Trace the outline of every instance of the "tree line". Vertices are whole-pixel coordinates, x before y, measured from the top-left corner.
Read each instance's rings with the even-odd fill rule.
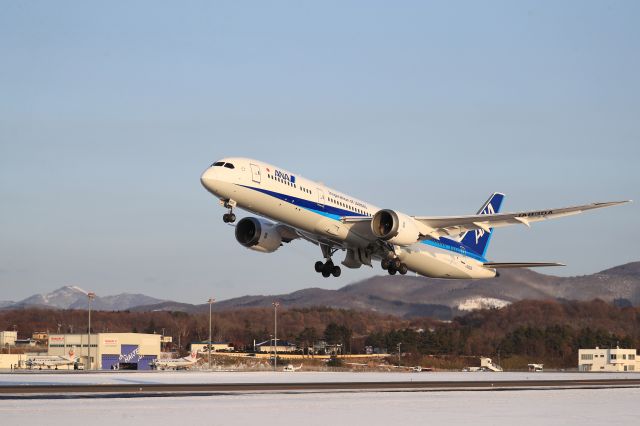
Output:
[[[640,308],[615,306],[599,300],[588,302],[562,301],[521,301],[500,309],[479,310],[446,322],[425,318],[404,319],[372,312],[319,307],[296,309],[279,309],[278,314],[278,337],[307,348],[322,339],[329,344],[341,344],[345,352],[362,353],[367,345],[394,353],[400,343],[403,356],[415,357],[417,362],[424,356],[488,356],[502,359],[506,366],[510,360],[518,360],[518,365],[528,362],[542,362],[551,367],[576,367],[578,348],[615,346],[637,348],[640,343]],[[147,332],[172,336],[177,350],[185,350],[190,342],[208,340],[209,314],[177,312],[114,312],[92,311],[92,332]],[[215,312],[212,318],[214,340],[229,342],[239,349],[251,349],[254,343],[269,339],[273,332],[273,309],[252,308]],[[80,310],[57,310],[28,308],[0,312],[0,328],[11,329],[15,324],[21,337],[29,337],[35,331],[87,333],[87,312]]]

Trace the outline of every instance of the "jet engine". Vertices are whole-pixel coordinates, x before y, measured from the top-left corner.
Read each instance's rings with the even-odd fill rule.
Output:
[[[236,240],[243,246],[253,250],[265,253],[270,253],[275,251],[282,245],[282,237],[276,228],[275,224],[260,218],[250,217],[246,217],[239,221],[236,226],[235,233]]]
[[[377,212],[373,217],[371,221],[371,227],[373,234],[377,237],[390,243],[403,246],[412,244],[417,242],[420,234],[415,220],[411,217],[405,214],[388,209],[384,209]]]

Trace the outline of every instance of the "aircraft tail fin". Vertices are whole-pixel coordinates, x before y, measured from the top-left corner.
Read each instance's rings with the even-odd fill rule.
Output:
[[[467,232],[462,235],[460,242],[468,249],[479,255],[484,257],[493,233],[493,228],[485,229],[479,229]],[[504,194],[495,191],[483,205],[477,214],[480,215],[499,213],[504,198]]]

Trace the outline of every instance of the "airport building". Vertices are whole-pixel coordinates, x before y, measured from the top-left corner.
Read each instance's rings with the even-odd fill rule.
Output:
[[[0,334],[0,347],[11,346],[15,346],[15,343],[17,339],[17,332],[15,331],[1,331]]]
[[[235,349],[231,343],[223,342],[212,342],[211,345],[213,352],[222,351],[232,351]],[[203,342],[191,343],[190,348],[192,352],[197,352],[204,353],[208,352],[208,341]]]
[[[116,369],[141,370],[150,370],[150,364],[160,356],[160,348],[161,336],[154,334],[126,333],[98,333],[92,335],[88,346],[88,334],[50,334],[48,342],[48,354],[60,356],[74,356],[79,357],[85,369],[111,370]],[[89,349],[90,347],[91,363],[88,362]]]
[[[276,344],[274,347],[274,339],[270,339],[256,344],[254,346],[256,352],[295,352],[297,349],[296,345],[292,343],[278,339]]]
[[[636,355],[636,349],[623,349],[618,347],[607,349],[602,349],[598,347],[594,349],[579,349],[579,371],[590,372],[588,371],[599,372],[615,372],[636,371],[640,371],[640,361]]]

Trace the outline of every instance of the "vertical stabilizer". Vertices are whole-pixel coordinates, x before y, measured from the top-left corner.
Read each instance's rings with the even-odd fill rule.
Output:
[[[462,237],[460,241],[467,249],[483,257],[484,257],[494,230],[491,227],[488,232],[486,230],[480,229],[466,232]],[[494,214],[499,213],[504,198],[504,194],[496,192],[491,195],[478,212],[477,215]]]

